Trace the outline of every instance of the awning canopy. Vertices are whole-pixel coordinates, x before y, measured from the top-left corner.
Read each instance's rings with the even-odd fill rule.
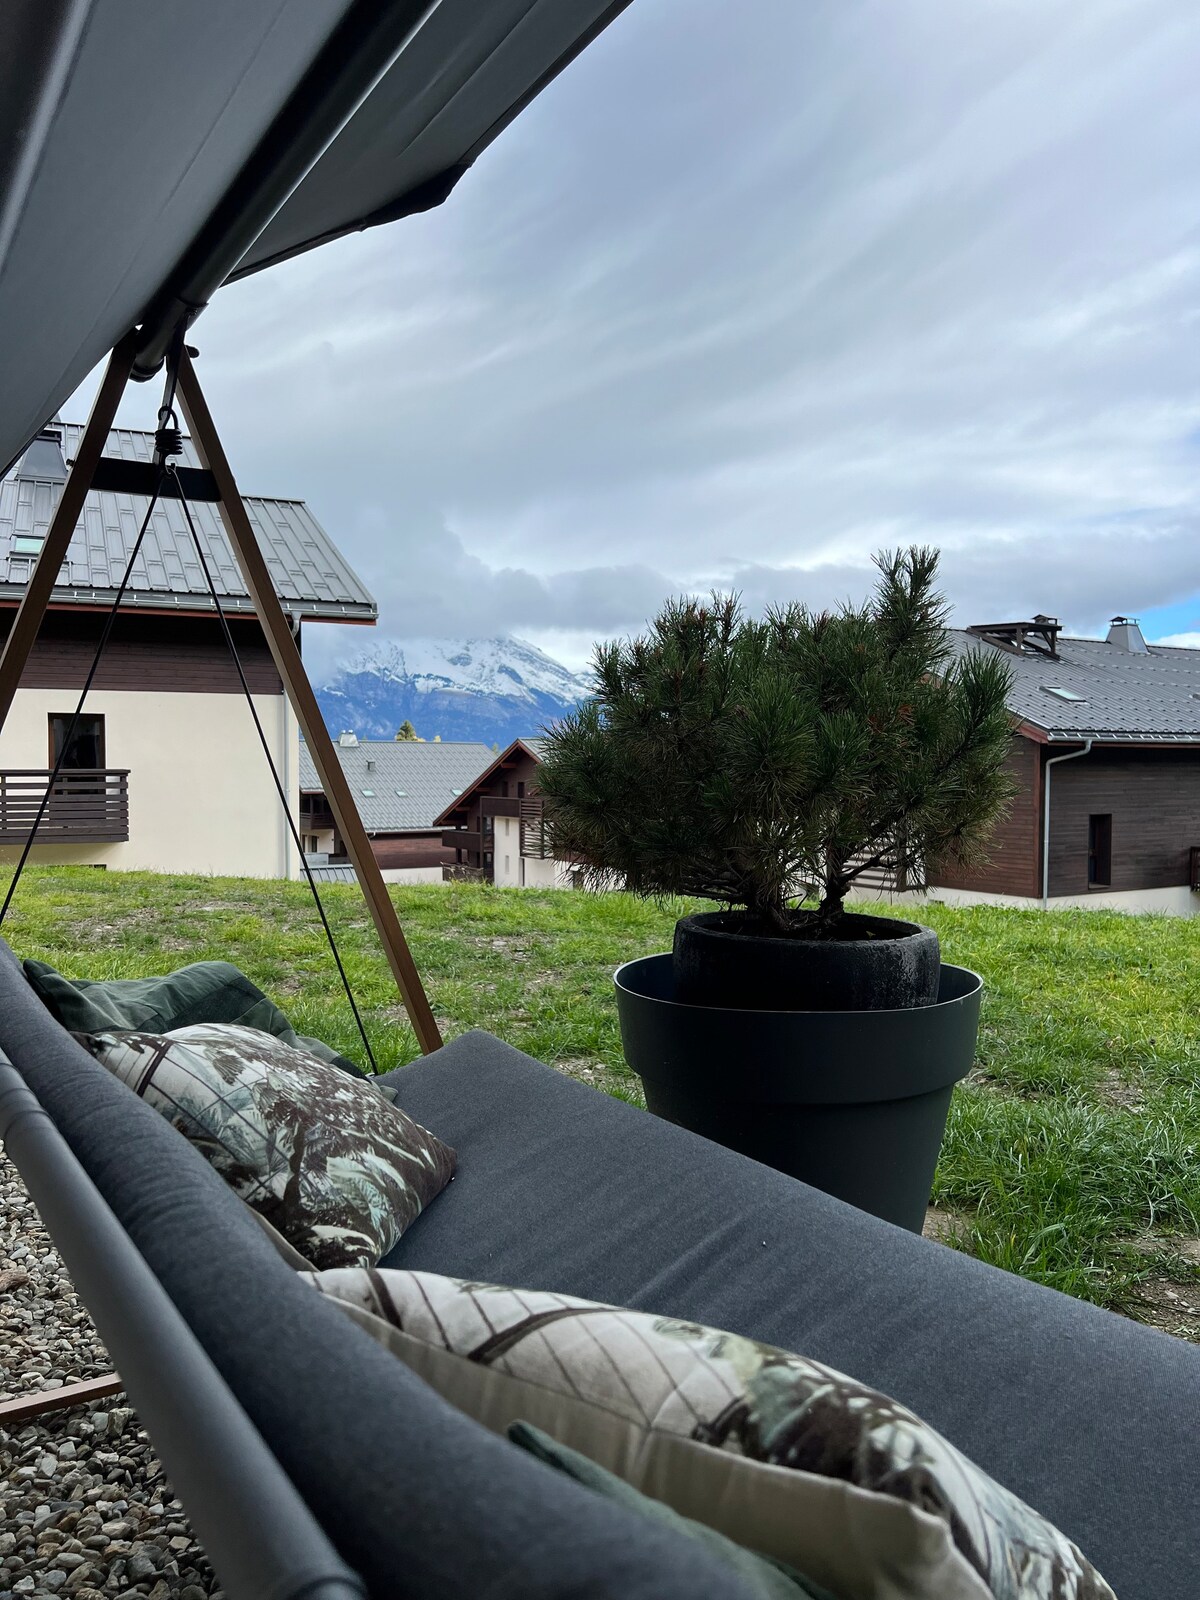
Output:
[[[144,371],[156,366],[171,327],[203,305],[221,282],[254,272],[334,237],[439,204],[480,152],[536,94],[629,0],[204,0],[204,6],[162,4],[162,0],[5,0],[0,17],[0,467],[5,472],[35,433],[114,344],[136,325],[144,328]]]

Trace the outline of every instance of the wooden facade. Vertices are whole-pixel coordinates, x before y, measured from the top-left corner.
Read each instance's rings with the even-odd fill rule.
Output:
[[[521,803],[536,798],[539,760],[523,741],[518,740],[502,753],[455,805],[447,809],[438,820],[443,824],[442,843],[453,855],[453,865],[446,868],[448,876],[456,875],[455,869],[465,869],[466,875],[490,878],[494,867],[494,824],[497,816],[521,818]]]
[[[118,614],[94,681],[95,690],[112,690],[241,694],[241,683],[217,617],[149,614],[132,610]],[[105,612],[75,607],[47,612],[20,681],[20,689],[79,689],[87,676],[105,620]],[[281,695],[283,686],[257,619],[231,614],[229,621],[248,684],[254,694]],[[0,647],[15,617],[15,607],[0,609]]]
[[[1096,746],[1085,756],[1056,764],[1050,774],[1049,898],[1192,887],[1192,850],[1200,846],[1200,748],[1117,745]],[[1044,787],[1048,760],[1081,749],[1082,745],[1048,744],[1014,732],[1007,768],[1018,789],[1009,811],[994,831],[988,847],[989,861],[968,870],[944,866],[930,873],[930,886],[1034,900],[1042,895]],[[1103,865],[1088,865],[1097,837],[1105,841]]]
[[[1051,782],[1049,889],[1050,897],[1105,891],[1115,893],[1191,885],[1191,848],[1200,844],[1200,750],[1181,748],[1100,748],[1082,758],[1054,767]],[[1088,883],[1089,817],[1111,817],[1111,883]]]
[[[930,886],[944,887],[1025,898],[1040,896],[1040,852],[1042,795],[1041,778],[1042,746],[1017,732],[1013,734],[1005,770],[1017,790],[1007,813],[997,825],[987,846],[987,860],[967,870],[948,863],[930,871]]]

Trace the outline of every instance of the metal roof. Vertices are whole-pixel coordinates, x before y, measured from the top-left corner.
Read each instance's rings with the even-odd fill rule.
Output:
[[[375,621],[378,606],[303,501],[247,496],[244,503],[283,604],[302,618]],[[107,491],[89,493],[50,604],[111,604],[147,507],[146,499]],[[214,610],[180,502],[165,499],[157,505],[122,607],[206,612]],[[23,477],[24,459],[0,486],[0,599],[21,599],[37,556],[32,540],[43,539],[63,485],[46,477]],[[222,603],[229,611],[254,612],[214,504],[196,501],[190,507]],[[153,434],[119,427],[110,433],[106,455],[145,462],[152,460]],[[70,460],[78,446],[83,425],[66,423],[62,425],[64,455]],[[183,463],[200,465],[189,439],[184,442]]]
[[[1059,659],[1010,653],[961,630],[951,630],[956,655],[978,649],[999,654],[1012,670],[1013,686],[1008,703],[1013,714],[1044,733],[1051,742],[1091,739],[1108,743],[1200,744],[1200,650],[1152,645],[1143,654],[1103,640],[1059,637],[1057,644]]]
[[[453,802],[458,792],[467,790],[496,757],[487,744],[468,742],[361,741],[353,745],[334,744],[368,834],[431,828],[442,810]],[[321,793],[322,786],[307,746],[300,746],[300,790]],[[367,762],[374,762],[373,770],[368,770]]]
[[[471,798],[474,791],[480,788],[496,774],[508,766],[514,756],[522,752],[531,756],[540,764],[543,759],[544,748],[547,741],[542,738],[527,738],[519,737],[497,755],[489,751],[490,761],[475,774],[471,782],[463,787],[461,796],[457,794],[446,803],[443,810],[433,819],[438,826],[450,827],[457,825],[454,813],[460,812]]]

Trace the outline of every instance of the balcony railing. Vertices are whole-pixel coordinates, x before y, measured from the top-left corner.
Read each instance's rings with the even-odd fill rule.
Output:
[[[531,797],[520,800],[520,856],[535,859],[551,859],[553,854],[546,828],[541,797]]]
[[[128,841],[128,770],[94,769],[70,769],[58,773],[38,828],[37,843],[100,843]],[[51,777],[50,770],[0,770],[0,845],[23,844],[36,819]]]

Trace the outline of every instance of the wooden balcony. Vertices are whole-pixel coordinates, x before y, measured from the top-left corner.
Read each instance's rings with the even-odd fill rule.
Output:
[[[518,818],[520,814],[520,806],[522,802],[516,798],[509,798],[494,796],[484,796],[481,801],[481,814],[485,817],[491,817]]]
[[[531,797],[520,800],[519,807],[520,827],[519,831],[520,839],[519,850],[522,857],[534,859],[552,859],[553,853],[545,826],[543,803],[540,797]]]
[[[445,829],[440,836],[443,848],[455,849],[478,854],[491,847],[490,839],[485,842],[483,837],[479,831],[463,829]]]
[[[128,841],[128,770],[94,769],[71,769],[60,772],[45,807],[37,832],[37,843],[86,844]],[[51,775],[50,770],[0,770],[0,845],[23,844],[38,815]]]

